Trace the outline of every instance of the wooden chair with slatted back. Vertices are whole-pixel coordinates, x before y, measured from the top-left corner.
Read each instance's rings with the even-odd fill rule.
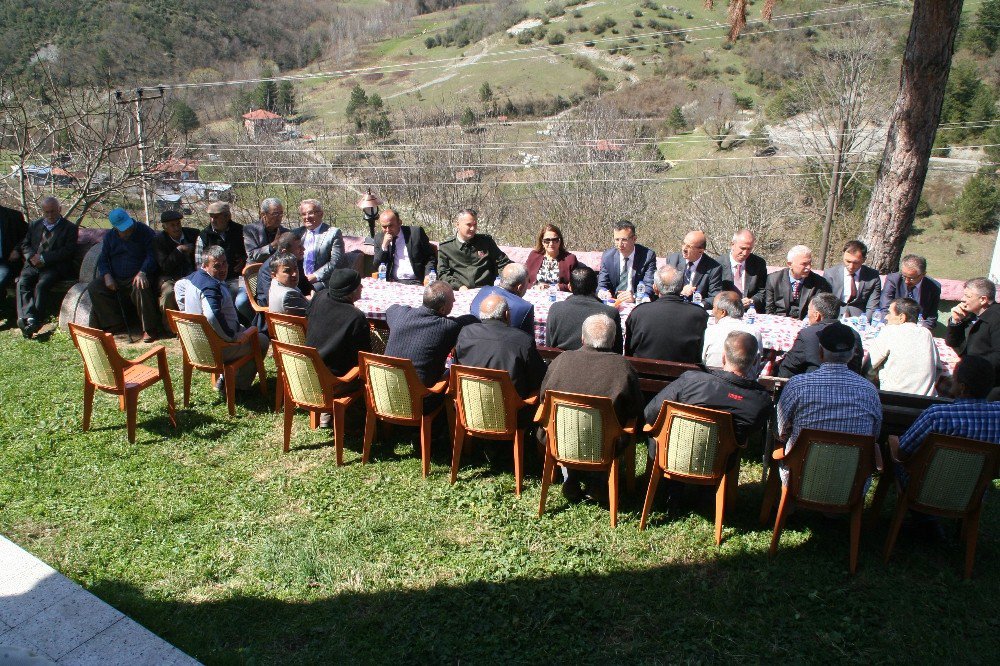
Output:
[[[668,401],[664,401],[654,424],[646,424],[644,431],[655,439],[657,448],[641,518],[639,529],[644,530],[657,488],[661,477],[698,485],[711,485],[716,487],[715,541],[718,546],[721,542],[723,523],[727,500],[734,500],[739,474],[739,460],[728,470],[727,465],[739,449],[733,429],[731,413]]]
[[[900,495],[885,547],[884,558],[887,563],[893,551],[904,517],[909,509],[932,515],[962,520],[962,533],[966,551],[964,576],[967,580],[972,575],[983,497],[987,488],[1000,470],[1000,446],[994,443],[932,433],[912,456],[906,457],[898,450],[898,440],[890,439],[892,459],[904,467],[910,477],[905,490]]]
[[[307,340],[308,322],[306,318],[301,316],[265,311],[264,315],[269,333],[272,340],[294,345],[307,346]],[[277,372],[275,396],[275,412],[280,411],[284,400],[283,378],[280,367]]]
[[[612,527],[616,527],[619,501],[619,474],[622,458],[634,464],[635,446],[633,439],[636,433],[635,420],[630,420],[624,427],[620,425],[610,399],[606,397],[551,391],[545,391],[544,401],[536,414],[535,422],[545,425],[546,443],[539,512],[539,518],[544,512],[547,493],[557,464],[583,471],[604,472],[608,474],[609,501]],[[617,444],[627,435],[629,442],[619,453]]]
[[[516,495],[520,497],[523,483],[524,429],[518,427],[518,411],[524,407],[537,404],[537,393],[523,399],[519,396],[507,371],[456,365],[450,369],[450,392],[456,403],[456,416],[453,434],[453,452],[451,474],[451,483],[455,484],[466,436],[470,435],[480,438],[494,440],[513,440],[515,484]]]
[[[142,390],[162,381],[167,400],[169,421],[177,429],[174,399],[165,349],[162,345],[157,345],[134,359],[126,359],[121,356],[115,344],[113,335],[101,330],[70,323],[69,328],[72,339],[83,360],[85,372],[83,430],[88,431],[90,427],[94,394],[96,389],[118,396],[120,408],[126,412],[127,436],[129,443],[135,443],[138,395]],[[155,368],[143,364],[154,357],[158,361]]]
[[[261,394],[266,396],[266,373],[260,347],[257,343],[256,328],[252,327],[242,334],[250,340],[250,352],[233,360],[225,361],[223,355],[225,348],[242,346],[242,342],[227,342],[220,338],[204,315],[167,310],[168,319],[172,328],[179,338],[183,354],[183,403],[186,408],[190,402],[190,389],[192,373],[195,369],[210,373],[213,387],[219,375],[223,376],[229,416],[235,416],[236,371],[246,363],[255,363]]]
[[[275,340],[272,343],[276,362],[284,378],[284,428],[283,451],[288,453],[290,446],[290,434],[295,408],[300,407],[317,416],[325,412],[333,414],[333,427],[337,466],[343,465],[344,427],[346,409],[357,399],[361,397],[363,390],[358,382],[360,371],[356,366],[343,376],[334,375],[326,366],[314,347],[290,344]]]
[[[803,429],[799,434],[793,447],[788,453],[780,446],[771,453],[774,461],[784,461],[789,473],[788,484],[781,486],[781,496],[769,551],[770,557],[776,554],[781,532],[792,503],[799,509],[810,509],[828,513],[850,513],[850,540],[849,567],[852,574],[856,572],[866,480],[876,471],[883,468],[875,437],[813,429]],[[761,523],[766,522],[781,482],[776,468],[769,476],[761,513]]]
[[[241,278],[248,297],[249,302],[255,312],[260,313],[266,313],[268,308],[258,303],[256,296],[257,279],[262,263],[251,263],[246,265],[241,274]]]
[[[424,386],[410,360],[359,351],[359,369],[364,384],[367,410],[362,463],[368,463],[371,444],[375,437],[377,422],[382,421],[393,424],[419,427],[423,478],[427,478],[430,469],[431,428],[433,420],[443,407],[447,407],[447,400],[429,412],[424,411],[424,397],[434,394],[444,394],[449,383],[446,378],[429,387]]]

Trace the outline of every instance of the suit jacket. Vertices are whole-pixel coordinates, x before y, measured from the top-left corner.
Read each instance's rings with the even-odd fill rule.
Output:
[[[261,265],[258,273],[255,296],[258,304],[262,306],[268,306],[268,302],[272,277],[270,258]],[[303,295],[307,295],[313,291],[312,285],[304,277],[304,268],[300,260],[298,264],[300,280],[299,278],[298,289]]]
[[[647,293],[652,297],[653,280],[656,269],[656,256],[653,250],[636,243],[634,260],[629,267],[632,277],[632,287],[634,292],[641,280],[646,284]],[[615,293],[620,280],[620,254],[617,249],[612,248],[603,252],[598,280],[598,290],[605,289]]]
[[[219,246],[223,248],[227,257],[228,269],[226,281],[233,280],[240,277],[247,262],[247,255],[244,243],[243,226],[235,222],[230,221],[226,231],[222,235],[214,229],[211,223],[201,230],[196,244],[195,255],[195,263],[198,267],[202,266],[202,255],[204,250],[212,246]]]
[[[802,319],[806,319],[809,301],[818,293],[827,293],[831,291],[829,283],[821,276],[812,272],[804,279],[800,288],[797,314],[794,309],[795,305],[791,302],[792,290],[789,275],[789,268],[770,274],[766,280],[765,297],[765,310],[767,314],[774,314]]]
[[[641,426],[644,402],[637,373],[628,360],[611,350],[600,350],[582,346],[579,350],[560,353],[550,364],[540,389],[541,394],[549,390],[607,397],[612,401],[619,424],[624,425],[634,417],[637,421],[637,425]]]
[[[463,326],[478,322],[477,318],[467,315],[455,318],[442,315],[424,306],[415,307],[393,304],[386,310],[386,318],[390,331],[385,354],[399,358],[407,358],[412,361],[421,380],[427,386],[431,386],[443,377],[445,370],[445,361],[453,348]]]
[[[701,361],[704,338],[709,316],[704,308],[684,301],[680,296],[666,295],[653,302],[638,305],[633,309],[626,322],[625,341],[625,355],[651,359],[697,364]]]
[[[995,385],[1000,387],[1000,304],[993,302],[973,323],[967,319],[960,324],[952,324],[949,320],[944,341],[961,356],[981,356],[987,359],[993,367],[997,377]]]
[[[739,292],[741,297],[753,299],[755,309],[761,312],[765,311],[765,284],[768,274],[766,261],[758,255],[751,253],[744,263],[744,282],[745,292],[742,292],[737,288],[732,270],[730,253],[726,253],[718,257],[717,262],[721,265],[722,285],[722,290]]]
[[[587,317],[596,314],[605,314],[615,322],[617,333],[613,349],[617,354],[623,351],[623,338],[619,311],[612,306],[605,304],[593,294],[572,294],[569,298],[552,304],[548,313],[546,329],[546,346],[555,347],[565,350],[576,350],[582,346],[582,324]]]
[[[565,252],[561,252],[557,259],[558,265],[558,281],[557,288],[561,291],[569,291],[570,274],[578,263],[577,257],[573,253]],[[525,263],[525,267],[528,274],[528,279],[527,286],[531,288],[537,283],[537,274],[542,264],[544,257],[544,252],[539,252],[532,250],[528,255]]]
[[[842,307],[854,308],[854,312],[846,312],[850,316],[856,316],[859,312],[864,314],[870,319],[875,310],[880,307],[882,287],[879,273],[874,269],[864,264],[859,270],[857,282],[857,293],[854,299],[848,302],[844,296],[846,276],[845,268],[841,265],[828,268],[824,273],[824,277],[828,282],[831,288],[831,292],[840,299]]]
[[[489,295],[496,294],[504,298],[510,308],[510,326],[526,332],[534,341],[534,328],[535,318],[534,305],[521,297],[500,287],[488,286],[480,288],[478,293],[473,300],[470,306],[470,313],[478,319],[480,305]]]
[[[924,320],[924,325],[932,330],[936,327],[941,291],[940,284],[926,275],[920,284],[919,303]],[[901,273],[897,272],[887,275],[881,293],[881,308],[887,310],[890,303],[897,298],[905,296],[907,289]]]
[[[191,246],[191,253],[178,252],[178,244],[162,231],[156,234],[153,242],[155,259],[159,267],[159,276],[161,280],[175,280],[185,277],[195,271],[194,252],[199,233],[195,228],[182,227],[182,244]]]
[[[323,288],[331,272],[340,267],[345,255],[345,247],[342,233],[340,229],[324,223],[320,226],[324,228],[321,233],[314,248],[315,256],[315,262],[314,271],[318,281]],[[305,244],[306,234],[308,230],[304,227],[300,227],[296,232]]]
[[[275,236],[269,241],[262,221],[258,221],[247,225],[243,228],[243,240],[248,263],[263,262],[273,254],[270,244],[276,237],[290,230],[281,225],[277,228]]]
[[[272,280],[269,289],[268,308],[271,312],[301,316],[306,316],[310,303],[297,288],[291,287],[287,287],[276,281]]]
[[[820,348],[818,334],[824,329],[836,321],[830,320],[816,323],[802,328],[796,338],[791,349],[785,355],[781,363],[778,376],[788,378],[800,374],[811,372],[819,368],[822,364],[819,358]],[[855,352],[847,367],[861,375],[864,354],[860,335],[852,329],[855,337]]]
[[[462,365],[502,370],[506,371],[510,376],[519,396],[524,398],[538,389],[545,374],[546,367],[535,346],[534,339],[519,329],[509,327],[504,321],[488,320],[480,323],[471,324],[461,329],[455,347],[455,361]]]
[[[696,289],[703,297],[703,307],[707,310],[712,310],[715,296],[722,291],[722,267],[718,262],[704,253],[696,266],[693,282]],[[675,252],[667,256],[665,264],[673,266],[682,273],[686,270],[687,262],[681,253]]]
[[[364,314],[352,304],[335,299],[326,291],[317,293],[312,300],[308,311],[309,324],[306,341],[308,346],[316,347],[325,364],[334,374],[343,375],[358,364],[358,351],[371,351],[371,342],[368,321]]]
[[[20,247],[28,231],[28,226],[22,213],[17,210],[0,206],[0,262],[7,262],[14,249],[20,251]]]
[[[406,247],[406,251],[413,269],[415,280],[422,283],[427,273],[436,268],[436,261],[434,251],[426,234],[421,226],[411,225],[401,226],[401,234]],[[374,265],[378,266],[384,262],[387,266],[387,275],[391,277],[390,281],[397,279],[393,271],[393,263],[395,258],[391,252],[382,250],[381,242],[376,242],[374,249]],[[395,242],[399,242],[398,237]]]
[[[20,252],[26,265],[30,258],[39,253],[45,269],[56,271],[61,277],[68,277],[76,272],[76,267],[73,261],[76,253],[79,227],[64,218],[60,218],[54,228],[46,250],[39,252],[45,228],[42,219],[37,220],[30,225],[29,229],[20,246]]]

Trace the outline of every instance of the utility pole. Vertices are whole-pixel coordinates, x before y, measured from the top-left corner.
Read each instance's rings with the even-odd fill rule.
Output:
[[[164,94],[164,88],[160,86],[155,94],[148,90],[142,88],[136,89],[132,98],[126,98],[121,91],[115,90],[115,99],[117,104],[134,104],[134,113],[137,129],[138,146],[141,174],[141,187],[145,225],[150,225],[149,195],[147,185],[147,168],[145,158],[145,148],[142,119],[141,104],[146,101],[162,98]]]
[[[822,233],[822,238],[820,250],[820,267],[825,269],[832,223],[835,211],[841,173],[844,139],[848,126],[848,122],[846,118],[841,122],[839,135],[837,139],[835,160],[831,177],[831,181]]]

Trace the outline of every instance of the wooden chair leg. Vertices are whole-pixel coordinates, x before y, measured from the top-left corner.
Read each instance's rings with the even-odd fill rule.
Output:
[[[168,371],[161,371],[161,378],[163,382],[164,389],[168,406],[168,413],[170,421],[175,429],[179,427],[176,418],[176,413],[175,402],[172,385]]]
[[[727,485],[727,492],[726,503],[731,506],[736,500],[738,492],[740,469],[740,463],[738,459],[734,466],[726,473]]]
[[[433,416],[425,414],[421,417],[420,432],[421,460],[422,468],[422,477],[425,478],[429,475],[430,467],[431,429]]]
[[[856,507],[852,510],[850,518],[850,545],[849,570],[852,575],[856,573],[858,560],[859,545],[861,528],[864,505],[862,498]]]
[[[319,428],[321,415],[320,416],[320,412],[316,411],[310,410],[310,429],[315,430]]]
[[[453,438],[453,451],[450,482],[452,485],[456,482],[465,440],[465,430],[461,425],[456,423]]]
[[[609,472],[609,479],[608,483],[609,493],[609,503],[611,523],[611,527],[615,528],[617,525],[619,498],[619,480],[620,464],[617,458],[613,458]]]
[[[294,402],[286,400],[284,405],[283,422],[283,452],[287,453],[290,449],[290,438],[295,408]]]
[[[373,409],[369,408],[366,412],[365,430],[364,435],[363,447],[362,464],[366,464],[369,460],[371,444],[374,438],[376,427],[376,416]]]
[[[95,390],[95,386],[85,379],[84,386],[83,425],[82,430],[87,432],[90,428],[92,415],[93,402]]]
[[[645,529],[650,511],[653,503],[659,482],[663,474],[662,469],[654,462],[649,475],[649,482],[640,521],[639,530],[641,531]]]
[[[553,470],[555,466],[555,461],[550,452],[546,449],[543,467],[542,481],[538,516],[541,517],[544,511],[547,496],[547,492],[553,476]]]
[[[236,390],[235,381],[236,371],[230,366],[226,366],[224,370],[224,385],[226,396],[229,417],[235,416],[235,398]]]
[[[343,466],[343,453],[345,434],[345,415],[347,403],[335,399],[333,409],[333,428],[335,444],[336,462],[337,466]]]
[[[123,412],[126,411],[126,400],[124,394],[121,394],[118,396],[119,410]]]
[[[779,470],[773,465],[767,476],[759,519],[761,525],[767,524],[772,509],[779,490],[781,486]]]
[[[190,403],[190,393],[193,367],[185,361],[182,365],[183,400],[183,405],[186,409]]]
[[[521,496],[523,481],[524,447],[524,441],[525,435],[522,429],[518,428],[515,433],[513,449],[514,460],[515,492],[517,497]]]
[[[719,484],[716,491],[715,530],[715,542],[718,547],[721,543],[722,532],[727,496],[729,493],[730,479],[732,470],[724,475]]]
[[[899,497],[895,513],[891,523],[884,550],[883,558],[886,563],[889,561],[897,539],[908,508],[908,501],[905,493],[899,495]]]
[[[972,574],[979,530],[979,525],[981,510],[981,506],[963,521],[964,525],[965,557],[964,578],[967,580],[971,578]]]
[[[136,433],[138,391],[128,390],[122,396],[125,402],[125,406],[127,425],[127,436],[130,444],[134,444]]]
[[[773,557],[776,553],[779,541],[789,504],[789,493],[788,486],[782,486],[781,491],[781,497],[776,518],[769,551],[769,555]],[[773,469],[771,475],[777,476]]]
[[[251,341],[255,346],[254,360],[256,367],[260,392],[262,396],[267,397],[266,372],[264,364],[263,355],[260,350],[260,347],[256,340]]]
[[[275,397],[275,412],[279,412],[282,408],[284,397],[284,381],[283,374],[279,368],[276,374]]]

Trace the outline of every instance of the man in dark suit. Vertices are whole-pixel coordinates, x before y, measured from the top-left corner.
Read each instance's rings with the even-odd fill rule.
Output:
[[[672,266],[664,266],[658,270],[655,277],[654,288],[659,297],[656,301],[638,305],[631,313],[626,322],[625,341],[625,354],[628,356],[696,364],[701,360],[704,337],[709,315],[704,308],[685,301],[681,295],[685,283],[684,274]]]
[[[836,295],[823,293],[816,296],[809,302],[807,320],[810,324],[800,330],[791,348],[784,356],[779,369],[779,376],[786,378],[814,371],[822,365],[818,335],[823,329],[837,321],[840,305]],[[847,364],[850,369],[861,375],[862,370],[863,354],[862,342],[859,334],[852,329],[856,342],[854,355]]]
[[[812,252],[807,246],[799,245],[790,249],[787,256],[788,267],[767,277],[765,291],[765,310],[767,314],[774,314],[803,320],[807,316],[809,302],[819,293],[829,293],[831,289],[829,283],[822,277],[811,271]]]
[[[278,238],[289,230],[281,224],[284,213],[283,203],[280,199],[272,197],[262,200],[260,208],[260,221],[246,225],[243,229],[244,245],[248,263],[264,262],[276,252]]]
[[[864,264],[867,254],[867,246],[859,240],[849,240],[843,248],[843,266],[834,266],[827,269],[823,277],[829,282],[833,294],[838,297],[843,308],[843,313],[849,316],[857,316],[863,314],[870,319],[880,305],[882,288],[880,276],[876,270]]]
[[[623,349],[623,338],[621,326],[620,314],[617,309],[602,302],[597,296],[597,274],[593,269],[581,263],[571,272],[570,279],[571,296],[565,300],[552,304],[549,310],[546,327],[546,346],[567,350],[579,349],[582,344],[580,334],[583,321],[593,314],[604,314],[613,320],[617,328],[617,333],[611,349],[620,354]]]
[[[2,206],[0,206],[0,307],[5,302],[7,285],[11,284],[23,265],[22,259],[19,248],[25,237],[28,229],[24,216],[20,211]]]
[[[384,233],[381,244],[376,244],[374,251],[374,266],[386,264],[386,280],[412,284],[423,284],[431,271],[435,271],[436,261],[433,249],[427,236],[422,227],[414,225],[402,226],[398,211],[388,208],[379,215],[379,223]]]
[[[156,234],[153,243],[154,253],[159,270],[157,281],[159,297],[158,301],[161,314],[164,331],[170,331],[166,311],[178,309],[174,291],[176,282],[197,270],[194,260],[194,256],[198,233],[196,229],[182,226],[183,214],[175,210],[162,212],[161,217],[162,231]]]
[[[509,263],[501,272],[499,286],[490,286],[482,287],[470,305],[470,311],[473,315],[477,314],[484,299],[493,294],[499,295],[505,299],[510,309],[509,316],[509,325],[521,330],[528,334],[534,341],[534,330],[535,316],[534,305],[522,297],[526,293],[528,274],[523,264]]]
[[[483,299],[477,312],[481,322],[468,325],[461,329],[455,347],[455,359],[458,364],[469,366],[503,370],[508,373],[519,396],[524,398],[538,389],[546,371],[546,367],[535,346],[534,339],[520,330],[509,326],[510,310],[508,303],[497,293]],[[530,422],[534,408],[527,408],[519,416],[524,419],[524,425]]]
[[[996,285],[987,278],[976,278],[965,282],[963,300],[952,309],[948,322],[945,340],[948,345],[957,351],[961,357],[978,356],[987,360],[993,367],[996,379],[996,387],[1000,387],[1000,304],[996,304]],[[995,388],[990,395],[991,401],[1000,398],[1000,388]]]
[[[889,304],[897,298],[907,297],[917,301],[920,307],[923,319],[922,324],[933,331],[937,323],[938,311],[940,301],[941,287],[937,282],[926,275],[927,264],[925,258],[911,254],[903,257],[900,263],[900,271],[887,275],[881,294],[881,309],[888,310]]]
[[[29,338],[41,327],[45,313],[45,298],[55,282],[74,277],[76,267],[73,261],[77,249],[78,227],[61,216],[61,204],[54,196],[41,199],[42,218],[32,223],[21,245],[19,252],[25,263],[18,282],[18,325],[25,337]]]
[[[733,237],[730,252],[717,258],[722,270],[723,291],[734,291],[740,294],[745,310],[752,304],[756,310],[763,312],[765,308],[765,283],[768,275],[766,260],[752,252],[755,244],[755,236],[748,228],[736,232]]]
[[[644,283],[647,295],[652,292],[654,274],[656,270],[656,256],[654,251],[635,242],[637,238],[634,224],[625,220],[616,223],[614,229],[614,239],[615,247],[605,251],[602,256],[597,288],[602,292],[608,291],[617,299],[624,302],[634,302],[636,291],[640,283]]]
[[[316,293],[309,307],[309,325],[307,333],[306,344],[317,349],[326,366],[336,375],[343,375],[358,365],[358,351],[371,351],[371,342],[367,318],[354,304],[361,298],[362,292],[361,276],[354,269],[336,269],[330,273],[328,288]],[[287,258],[289,254],[281,253],[273,256]]]
[[[696,292],[702,296],[702,307],[708,310],[712,309],[715,296],[722,291],[722,269],[720,263],[705,254],[707,239],[704,232],[695,230],[688,233],[683,239],[682,252],[669,254],[665,263],[678,269],[684,275],[684,286],[680,295],[691,302]]]

